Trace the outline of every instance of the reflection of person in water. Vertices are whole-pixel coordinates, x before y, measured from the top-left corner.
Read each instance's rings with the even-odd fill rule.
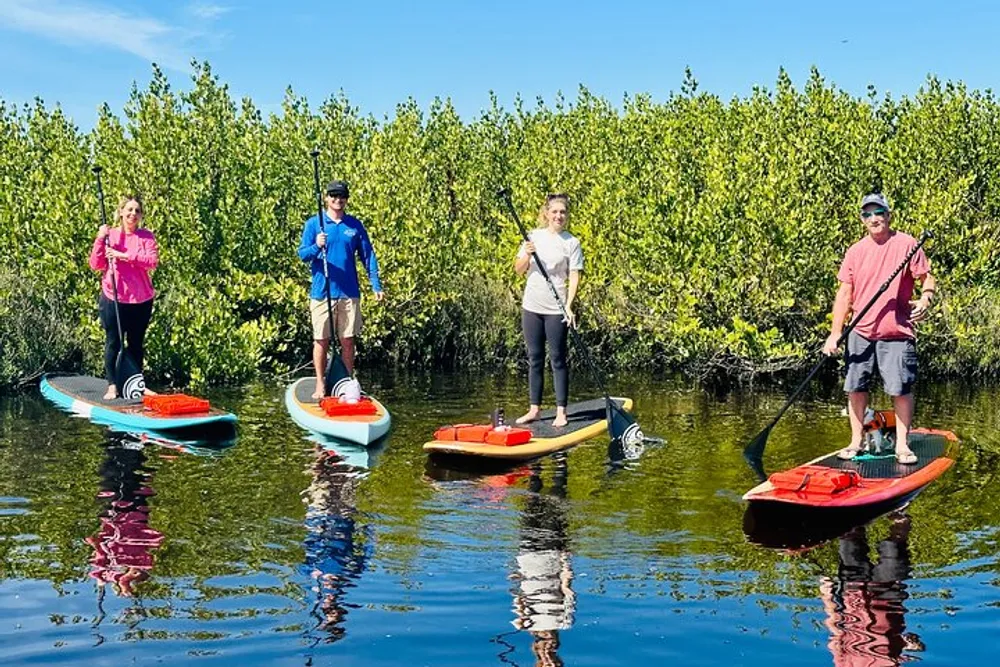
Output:
[[[573,577],[566,511],[566,491],[567,469],[565,456],[557,456],[554,477],[547,494],[542,492],[543,485],[540,466],[533,466],[529,486],[530,492],[522,516],[522,529],[517,559],[517,570],[512,577],[517,583],[517,588],[513,591],[515,618],[513,625],[518,629],[528,631],[532,636],[532,650],[538,666],[563,665],[558,653],[560,642],[559,632],[572,626],[575,607],[575,594],[571,586]]]
[[[90,575],[102,585],[112,583],[117,595],[130,597],[135,594],[134,585],[147,579],[154,563],[152,551],[161,545],[164,535],[148,525],[150,509],[148,499],[155,493],[149,486],[152,474],[145,466],[145,455],[140,444],[125,439],[107,448],[107,455],[99,471],[101,476],[101,490],[97,496],[104,502],[100,517],[101,527],[95,535],[87,537],[85,541],[93,547]]]
[[[879,560],[873,565],[869,557],[869,547],[865,526],[856,527],[839,539],[840,562],[838,577],[833,579],[824,578],[820,588],[827,617],[826,624],[831,633],[829,645],[836,666],[861,666],[870,667],[896,665],[908,660],[903,655],[903,651],[921,651],[925,648],[916,633],[905,632],[905,600],[909,597],[905,581],[910,575],[908,540],[911,520],[904,512],[890,514],[891,527],[888,537],[877,544]]]
[[[333,642],[343,637],[347,606],[342,600],[345,592],[361,574],[370,555],[370,544],[366,528],[362,528],[362,537],[358,540],[358,528],[355,522],[355,488],[364,470],[348,464],[337,452],[317,446],[315,458],[311,467],[312,482],[303,495],[308,507],[306,512],[305,571],[312,581],[317,600],[312,612],[318,621],[315,628],[327,633],[326,641]]]

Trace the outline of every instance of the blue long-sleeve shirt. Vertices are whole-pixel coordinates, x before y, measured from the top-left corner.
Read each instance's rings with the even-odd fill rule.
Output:
[[[346,214],[338,224],[323,211],[323,225],[327,234],[327,258],[330,281],[330,295],[331,299],[344,298],[360,298],[360,291],[356,267],[355,255],[360,259],[367,272],[373,291],[382,292],[376,256],[368,234],[360,220]],[[318,215],[306,220],[298,253],[299,257],[310,265],[312,276],[310,298],[317,299],[326,299],[326,283],[323,267],[324,250],[316,245],[316,237],[321,231]]]

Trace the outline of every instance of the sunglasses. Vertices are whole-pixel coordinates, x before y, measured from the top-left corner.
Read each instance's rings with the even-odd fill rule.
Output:
[[[887,214],[888,210],[884,208],[880,207],[869,211],[865,211],[861,212],[861,218],[866,220],[875,216],[883,216]]]
[[[327,192],[327,196],[331,198],[338,199],[348,199],[348,196],[344,194],[337,193]]]
[[[551,193],[546,195],[546,201],[549,202],[556,199],[560,199],[565,200],[568,204],[569,200],[569,196],[564,193]]]

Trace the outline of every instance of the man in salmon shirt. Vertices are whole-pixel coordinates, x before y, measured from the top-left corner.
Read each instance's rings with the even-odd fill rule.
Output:
[[[881,376],[885,392],[892,397],[896,416],[896,460],[903,464],[917,463],[917,457],[909,447],[908,436],[914,409],[913,388],[917,375],[917,357],[913,324],[926,318],[936,283],[925,254],[921,248],[908,263],[848,336],[844,389],[849,399],[849,416],[852,434],[850,445],[839,452],[840,458],[851,459],[862,450],[863,418],[869,399],[869,386],[875,370]],[[840,285],[833,308],[832,330],[822,349],[826,355],[833,355],[850,312],[861,310],[917,243],[913,237],[890,228],[892,214],[885,198],[879,192],[865,195],[861,203],[861,219],[869,234],[848,249],[838,274]],[[920,300],[911,301],[916,281],[921,283]]]

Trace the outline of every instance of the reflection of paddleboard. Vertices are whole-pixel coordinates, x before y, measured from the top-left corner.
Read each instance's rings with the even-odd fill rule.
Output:
[[[761,546],[791,552],[803,552],[840,536],[856,526],[863,525],[904,504],[898,501],[884,506],[873,505],[835,510],[785,503],[766,503],[756,502],[748,504],[743,517],[743,531],[748,541]]]
[[[236,443],[235,433],[231,433],[228,437],[188,439],[172,433],[164,433],[148,430],[135,429],[122,434],[127,438],[134,439],[143,444],[151,444],[185,453],[203,457],[216,457],[220,456]]]
[[[164,433],[182,430],[194,435],[202,429],[223,427],[231,432],[237,416],[227,412],[213,408],[201,413],[176,415],[162,414],[144,406],[141,400],[133,401],[122,399],[105,400],[103,396],[108,386],[106,380],[94,377],[77,375],[46,375],[41,382],[40,389],[44,396],[63,409],[96,422],[123,430],[148,430]]]
[[[353,468],[367,470],[372,467],[378,447],[366,447],[355,443],[343,441],[316,433],[312,433],[306,438],[320,446],[324,451],[335,454],[347,465]]]
[[[863,454],[851,460],[841,460],[834,452],[792,469],[772,474],[769,479],[746,493],[743,498],[753,504],[783,504],[823,510],[868,509],[882,513],[906,504],[928,485],[954,464],[957,453],[957,438],[952,432],[921,429],[913,429],[910,435],[910,446],[919,459],[915,464],[899,464],[890,450],[882,456]]]
[[[555,410],[542,411],[539,420],[518,427],[529,428],[533,435],[527,443],[515,445],[497,445],[480,442],[467,442],[451,440],[434,440],[424,444],[423,449],[433,455],[514,461],[529,460],[566,449],[606,432],[608,427],[605,399],[600,398],[570,404],[567,408],[568,424],[564,427],[552,427],[551,422],[555,416]],[[625,411],[630,413],[633,401],[629,398],[612,398]]]
[[[302,427],[315,433],[366,446],[379,439],[387,433],[391,424],[391,418],[388,411],[380,402],[369,396],[378,409],[375,415],[347,415],[329,416],[312,396],[315,386],[315,378],[308,377],[297,380],[287,388],[285,400],[286,407],[294,421]]]

